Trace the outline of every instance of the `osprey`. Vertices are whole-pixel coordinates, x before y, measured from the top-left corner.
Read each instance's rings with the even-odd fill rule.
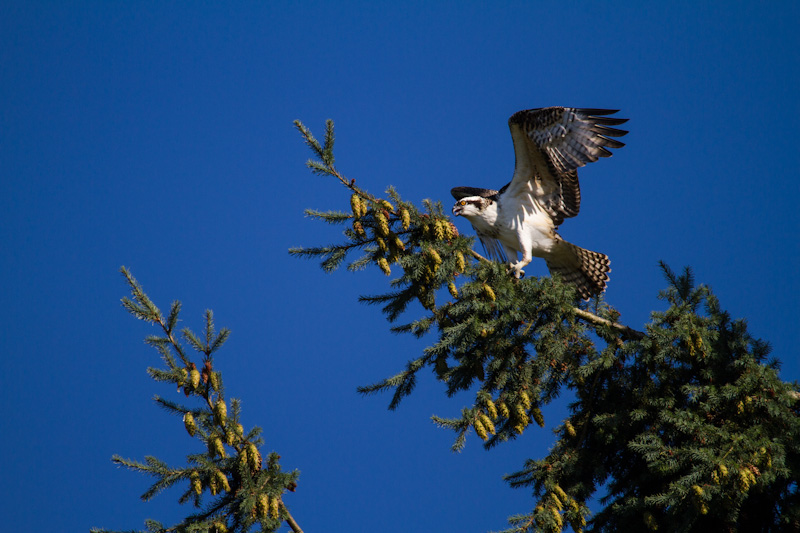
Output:
[[[523,267],[529,264],[534,256],[544,258],[551,274],[558,273],[567,281],[575,285],[581,298],[587,299],[605,290],[611,263],[607,255],[581,248],[562,239],[556,231],[564,219],[577,216],[580,206],[580,192],[577,169],[587,163],[612,155],[609,149],[621,148],[625,144],[613,138],[625,135],[627,131],[611,127],[625,123],[627,119],[608,117],[618,110],[549,107],[519,111],[510,117],[509,123],[516,159],[512,180],[499,190],[457,186],[450,191],[457,201],[452,214],[469,219],[490,258],[509,262],[510,270],[518,279],[524,275]]]

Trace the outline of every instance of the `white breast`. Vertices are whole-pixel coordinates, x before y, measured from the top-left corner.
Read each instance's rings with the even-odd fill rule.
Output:
[[[555,241],[554,225],[551,218],[531,195],[523,193],[514,196],[504,195],[500,198],[500,206],[496,218],[495,225],[499,232],[497,237],[503,244],[524,254],[525,249],[530,250],[532,255],[541,257],[550,252]]]

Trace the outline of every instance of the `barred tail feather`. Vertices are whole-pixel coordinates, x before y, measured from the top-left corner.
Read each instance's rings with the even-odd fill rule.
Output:
[[[610,264],[609,258],[604,254],[584,249],[559,239],[551,257],[546,258],[547,265],[552,275],[558,273],[565,281],[576,286],[579,295],[582,299],[587,300],[605,290],[606,285],[609,280]]]

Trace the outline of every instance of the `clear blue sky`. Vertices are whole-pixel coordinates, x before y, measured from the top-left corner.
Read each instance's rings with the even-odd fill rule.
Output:
[[[473,435],[462,454],[450,453],[451,434],[432,425],[429,415],[455,416],[472,396],[445,399],[442,386],[428,374],[396,413],[385,410],[389,396],[361,397],[354,390],[396,372],[426,344],[392,335],[376,309],[358,305],[357,295],[383,292],[387,280],[380,272],[324,274],[315,263],[289,258],[288,247],[337,241],[339,230],[304,218],[303,208],[347,208],[347,193],[335,181],[311,175],[303,165],[309,154],[291,124],[298,118],[319,133],[326,118],[336,120],[338,169],[374,193],[394,184],[407,199],[451,201],[448,190],[457,185],[500,187],[511,177],[514,159],[506,119],[516,110],[553,105],[620,108],[630,120],[626,148],[582,171],[582,214],[561,226],[565,239],[611,256],[613,272],[607,296],[627,324],[641,329],[652,310],[664,308],[655,295],[665,285],[656,261],[692,266],[698,281],[711,285],[732,316],[748,318],[752,334],[771,341],[785,380],[798,380],[798,249],[799,3],[783,2],[610,2],[512,2],[494,8],[483,2],[257,2],[196,5],[155,2],[1,2],[0,7],[0,291],[0,402],[0,464],[4,531],[85,531],[92,526],[141,528],[147,516],[171,523],[192,509],[178,507],[174,490],[147,504],[137,500],[151,480],[112,466],[111,454],[140,459],[149,453],[177,464],[199,445],[185,434],[180,420],[158,409],[150,399],[173,391],[150,380],[144,369],[160,360],[141,340],[153,330],[124,313],[118,301],[127,291],[117,268],[127,265],[161,307],[182,299],[184,324],[200,330],[203,310],[210,307],[234,335],[218,358],[230,395],[242,399],[246,425],[263,425],[268,449],[279,451],[285,468],[302,470],[298,490],[286,502],[305,531],[484,531],[504,528],[506,516],[532,508],[528,491],[509,489],[500,478],[547,451],[553,436],[543,429],[486,453]],[[544,412],[552,425],[564,411],[563,402]],[[528,273],[546,273],[538,263]]]

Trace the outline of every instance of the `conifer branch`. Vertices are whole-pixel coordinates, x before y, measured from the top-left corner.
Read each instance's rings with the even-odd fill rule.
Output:
[[[263,532],[278,530],[283,520],[295,531],[301,531],[283,503],[283,494],[296,488],[297,472],[283,472],[278,462],[279,456],[273,452],[262,463],[260,429],[255,427],[246,433],[240,422],[241,409],[238,400],[225,398],[221,374],[213,368],[213,356],[229,337],[230,331],[226,328],[216,330],[212,311],[208,310],[204,314],[205,324],[202,339],[188,328],[181,329],[182,336],[201,356],[201,368],[189,359],[174,334],[180,309],[180,302],[174,302],[166,319],[124,266],[122,270],[131,289],[132,298],[123,298],[123,306],[136,317],[160,326],[165,337],[149,335],[145,341],[158,350],[168,369],[149,368],[148,372],[156,381],[173,383],[190,399],[201,402],[199,407],[190,407],[157,395],[156,402],[170,413],[184,418],[182,423],[189,435],[201,441],[206,451],[187,455],[187,468],[172,467],[149,455],[143,463],[114,456],[113,462],[155,477],[156,481],[141,497],[146,500],[181,482],[188,481],[189,487],[179,498],[180,503],[192,502],[200,509],[205,496],[209,499],[200,512],[188,516],[179,524],[166,529],[155,521],[148,521],[148,527],[160,531],[228,531],[245,533],[258,524]],[[179,367],[170,350],[179,356],[185,366]]]
[[[294,120],[294,124],[303,137],[306,143],[320,159],[321,161],[309,160],[306,165],[315,172],[321,174],[333,176],[349,189],[360,196],[372,202],[376,201],[375,197],[355,185],[355,179],[349,180],[339,173],[334,165],[333,146],[335,138],[334,133],[334,124],[332,120],[327,120],[326,125],[325,146],[320,145],[309,129],[298,120]]]

